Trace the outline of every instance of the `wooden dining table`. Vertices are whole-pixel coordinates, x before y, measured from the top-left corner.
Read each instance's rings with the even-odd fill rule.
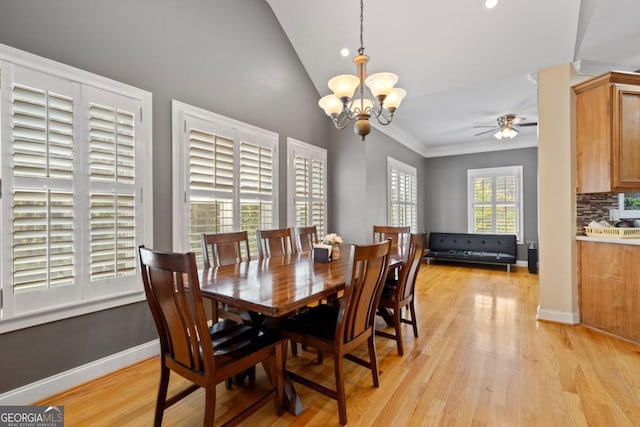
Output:
[[[311,252],[303,252],[277,257],[254,259],[235,264],[204,269],[199,271],[202,296],[237,308],[248,312],[255,324],[261,325],[266,318],[281,319],[304,307],[335,295],[344,289],[349,263],[350,245],[342,245],[340,258],[329,262],[315,262]],[[303,408],[291,384],[288,387],[289,411],[297,415]],[[395,268],[403,262],[403,255],[399,253],[390,256],[389,268]]]

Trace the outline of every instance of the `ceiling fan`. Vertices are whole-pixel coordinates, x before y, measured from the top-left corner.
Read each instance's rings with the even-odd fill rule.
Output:
[[[532,122],[522,123],[526,118],[517,116],[514,114],[506,114],[498,117],[497,120],[497,126],[474,126],[474,128],[484,128],[489,127],[490,129],[479,133],[473,136],[478,136],[486,134],[490,132],[497,131],[494,135],[497,139],[507,138],[510,139],[515,137],[519,132],[519,127],[532,126],[537,126],[537,122]]]

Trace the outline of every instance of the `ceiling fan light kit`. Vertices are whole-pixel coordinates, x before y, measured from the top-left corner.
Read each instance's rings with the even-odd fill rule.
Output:
[[[358,75],[339,75],[329,80],[328,87],[334,93],[321,98],[318,104],[332,120],[337,129],[344,129],[351,120],[355,120],[353,131],[363,139],[370,133],[370,118],[375,118],[380,125],[390,125],[395,112],[406,95],[406,90],[394,87],[398,80],[398,76],[392,73],[386,72],[377,73],[367,76],[366,67],[369,57],[364,54],[363,37],[363,0],[360,0],[360,47],[354,61]],[[357,97],[353,97],[357,90]]]
[[[506,138],[510,139],[515,137],[519,132],[519,131],[512,127],[508,126],[502,126],[494,135],[494,137],[498,139]]]
[[[497,117],[497,126],[474,126],[477,127],[490,127],[491,129],[479,133],[474,136],[484,135],[497,129],[497,131],[494,135],[494,137],[500,140],[504,138],[511,139],[519,134],[519,128],[525,126],[537,126],[537,122],[522,123],[525,117],[519,117],[514,114],[507,114]]]

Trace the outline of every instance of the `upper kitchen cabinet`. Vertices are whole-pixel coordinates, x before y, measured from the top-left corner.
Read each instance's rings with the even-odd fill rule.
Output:
[[[573,87],[576,94],[577,193],[590,193],[640,191],[640,74],[612,72],[581,83]]]

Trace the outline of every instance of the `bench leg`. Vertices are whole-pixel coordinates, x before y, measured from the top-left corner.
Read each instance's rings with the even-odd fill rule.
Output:
[[[511,265],[509,264],[507,264],[507,272],[510,272],[511,270]]]

